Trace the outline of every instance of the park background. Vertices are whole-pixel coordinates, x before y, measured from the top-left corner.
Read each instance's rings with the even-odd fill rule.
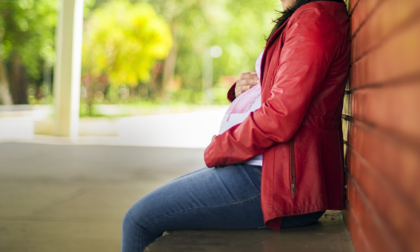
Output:
[[[258,0],[244,1],[225,0],[209,1],[189,0],[173,1],[86,0],[84,12],[84,29],[83,40],[80,117],[120,116],[155,113],[157,108],[169,107],[173,110],[201,105],[227,105],[226,92],[240,73],[254,71],[254,62],[264,47],[266,38],[272,27],[272,21],[277,15],[274,9],[280,9],[280,1],[272,0]],[[2,104],[52,105],[55,55],[55,32],[57,24],[57,12],[58,4],[56,0],[1,0],[0,5],[0,79],[3,87],[0,94]],[[105,112],[99,105],[117,104],[119,109],[113,112]]]
[[[79,143],[88,136],[110,137],[107,141],[138,145],[205,147],[212,135],[218,134],[218,126],[228,105],[226,97],[227,91],[241,73],[255,71],[255,60],[264,48],[266,39],[273,26],[272,20],[279,15],[275,10],[281,10],[280,0],[249,1],[222,0],[212,1],[188,0],[177,1],[143,0],[84,0],[80,93],[78,131]],[[54,79],[57,56],[56,49],[59,4],[57,0],[0,0],[0,105],[0,118],[2,122],[0,140],[29,140],[44,141],[46,136],[64,136],[56,132],[58,121],[64,121],[56,115],[68,112],[58,112],[57,105],[63,98],[54,98]],[[168,134],[164,137],[153,127],[163,124],[168,126],[161,129]],[[174,115],[180,117],[153,117],[152,115]],[[104,142],[102,137],[88,142]],[[193,133],[184,139],[174,137]]]
[[[60,57],[55,42],[57,19],[62,20],[57,12],[57,5],[84,2],[80,0],[40,1],[20,0],[0,0],[0,92],[2,103],[0,109],[0,251],[117,251],[120,243],[120,224],[125,211],[141,196],[175,177],[203,166],[202,154],[212,135],[217,134],[219,122],[226,108],[225,92],[241,72],[252,71],[254,60],[262,49],[280,1],[152,1],[148,2],[106,1],[85,1],[85,6],[80,5],[80,30],[84,30],[81,60],[71,60],[80,63],[81,76],[73,82],[77,110],[70,111],[80,124],[75,138],[56,137],[55,124],[65,121],[57,117],[70,114],[57,105],[69,98],[65,91],[58,97],[55,83],[65,88],[69,82],[65,77],[56,82],[55,69],[65,70],[66,57]],[[418,97],[420,93],[420,2],[416,0],[346,0],[350,19],[351,53],[349,80],[346,90],[342,117],[345,155],[344,162],[346,206],[343,215],[356,251],[419,251],[420,213],[419,183],[420,175],[420,106]],[[305,245],[309,238],[301,230],[295,234],[305,236],[287,240],[293,246]],[[318,242],[313,247],[332,246],[331,242]],[[283,233],[272,236],[275,241],[280,241]],[[72,8],[65,8],[64,14],[72,14]],[[333,246],[347,245],[341,239]],[[143,44],[136,42],[140,37],[146,39]],[[338,224],[344,228],[343,220],[339,218]],[[61,36],[69,36],[67,29]],[[304,251],[296,247],[292,251]]]

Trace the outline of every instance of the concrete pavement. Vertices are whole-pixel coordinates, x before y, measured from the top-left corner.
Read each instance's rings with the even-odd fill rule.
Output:
[[[98,251],[103,252],[120,251],[121,222],[125,212],[135,201],[150,191],[178,176],[204,166],[202,159],[203,150],[199,149],[97,146],[58,145],[14,143],[1,143],[0,148],[0,252],[87,252]]]
[[[62,142],[62,144],[0,143],[0,252],[108,252],[120,250],[121,234],[121,222],[126,211],[135,201],[157,187],[185,173],[203,167],[203,149],[112,146],[89,145],[68,145]],[[150,252],[177,251],[247,251],[251,252],[268,251],[330,251],[353,252],[350,238],[339,213],[330,211],[328,219],[323,217],[320,223],[306,227],[286,230],[280,233],[271,230],[247,231],[175,231],[160,239],[150,247]]]
[[[96,143],[108,145],[137,146],[172,147],[199,148],[205,148],[211,140],[212,136],[218,134],[221,121],[228,106],[211,106],[174,114],[160,114],[114,118],[81,118],[79,125],[79,138],[71,141],[72,143],[81,144],[94,144]],[[48,117],[48,107],[26,106],[14,106],[10,107],[4,106],[0,106],[0,142],[21,141],[28,142],[57,143],[57,137],[50,141],[54,126],[54,120]]]

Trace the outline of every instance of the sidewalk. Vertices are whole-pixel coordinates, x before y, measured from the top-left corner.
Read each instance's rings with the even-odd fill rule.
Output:
[[[199,111],[185,113],[152,115],[115,118],[81,118],[79,126],[79,140],[71,142],[64,138],[61,139],[49,136],[53,130],[53,120],[43,117],[39,111],[32,113],[29,111],[19,113],[15,111],[12,118],[12,112],[4,112],[0,113],[0,142],[16,141],[38,143],[49,143],[54,144],[58,143],[71,144],[93,144],[127,146],[181,147],[190,148],[205,148],[211,140],[212,136],[218,134],[220,124],[226,110],[225,106],[221,106],[209,109],[203,109]]]
[[[1,143],[0,148],[0,251],[15,252],[29,251],[34,252],[114,252],[120,249],[121,224],[124,214],[133,203],[145,194],[176,177],[204,166],[202,161],[203,149],[99,146],[59,145],[20,143]]]
[[[110,125],[109,119],[89,120],[81,120],[81,128],[86,132],[95,132],[97,136],[81,136],[76,141],[44,135],[34,135],[34,116],[25,114],[14,117],[0,117],[0,251],[15,252],[29,251],[34,252],[104,252],[119,251],[121,239],[121,223],[125,213],[133,203],[152,190],[181,175],[205,166],[203,159],[203,153],[212,136],[218,133],[220,121],[226,109],[178,114],[143,116],[114,119]],[[173,232],[159,240],[149,248],[151,252],[174,251],[253,251],[332,251],[353,252],[351,241],[342,219],[339,217],[332,221],[330,216],[318,224],[307,227],[287,230],[280,233],[268,230],[256,231],[181,231]],[[107,136],[99,136],[108,132],[115,132]],[[334,216],[340,215],[335,211]]]
[[[203,159],[203,149],[112,146],[18,143],[1,143],[0,148],[0,251],[15,252],[29,251],[34,252],[119,252],[121,239],[121,223],[125,213],[133,203],[152,190],[181,175],[204,166]],[[334,251],[353,252],[350,237],[338,212],[330,212],[327,218],[322,217],[320,223],[306,227],[290,229],[279,232],[269,230],[251,231],[181,231],[173,232],[159,240],[149,248],[151,252],[176,251],[248,251],[252,252],[269,251]]]

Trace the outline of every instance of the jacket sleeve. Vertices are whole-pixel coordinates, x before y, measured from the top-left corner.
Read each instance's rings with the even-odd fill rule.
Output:
[[[276,143],[286,142],[290,140],[299,127],[311,102],[317,94],[334,56],[339,41],[339,37],[334,23],[327,14],[323,14],[320,10],[308,9],[295,14],[293,19],[289,20],[284,43],[280,56],[276,62],[271,61],[270,64],[278,64],[278,70],[275,74],[270,96],[262,105],[260,109],[256,110],[247,117],[244,122],[231,128],[215,138],[204,152],[204,161],[208,167],[223,166],[240,163],[250,159],[262,153]]]
[[[236,81],[231,87],[228,92],[227,94],[227,98],[229,102],[233,102],[233,101],[236,97],[235,95]]]

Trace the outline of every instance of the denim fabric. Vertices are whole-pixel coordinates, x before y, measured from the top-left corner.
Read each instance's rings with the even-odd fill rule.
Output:
[[[187,174],[176,179],[148,194],[133,205],[126,214],[123,223],[122,252],[139,252],[144,250],[149,244],[162,235],[164,231],[175,230],[226,229],[252,229],[265,228],[261,207],[260,196],[261,166],[255,166],[242,164],[216,168],[203,168]],[[282,228],[306,225],[315,222],[324,212],[318,212],[304,215],[287,217],[283,218]]]

